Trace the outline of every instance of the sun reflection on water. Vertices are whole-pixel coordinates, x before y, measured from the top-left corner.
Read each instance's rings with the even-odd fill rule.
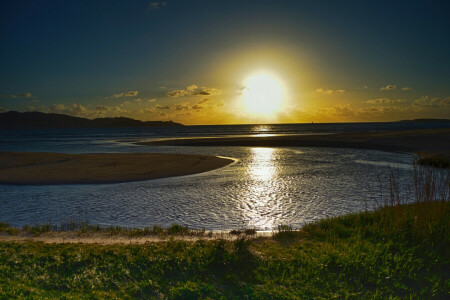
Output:
[[[244,225],[248,227],[265,228],[272,228],[277,225],[277,211],[280,211],[280,203],[277,197],[278,191],[282,186],[278,175],[279,169],[277,158],[279,149],[275,148],[251,148],[251,158],[248,163],[246,170],[247,179],[242,200],[243,213],[247,223]]]
[[[276,148],[252,148],[252,159],[248,167],[247,173],[255,180],[270,180],[275,174],[277,170],[275,164],[274,159]]]

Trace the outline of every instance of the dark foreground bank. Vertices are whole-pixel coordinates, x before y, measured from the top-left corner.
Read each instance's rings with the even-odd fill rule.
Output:
[[[167,298],[174,299],[223,298],[284,299],[307,298],[344,298],[349,297],[385,299],[390,297],[419,298],[447,298],[450,290],[450,203],[445,201],[420,203],[383,208],[373,212],[366,212],[325,220],[306,226],[300,231],[292,231],[289,226],[280,226],[279,231],[271,237],[205,240],[201,239],[194,242],[169,239],[163,242],[140,245],[120,244],[107,245],[85,244],[47,244],[39,242],[0,242],[0,298],[26,297],[51,298],[69,297],[132,298]]]

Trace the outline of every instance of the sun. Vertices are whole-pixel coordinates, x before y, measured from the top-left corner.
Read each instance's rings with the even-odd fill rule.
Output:
[[[282,82],[272,74],[263,72],[255,74],[247,78],[244,83],[245,87],[243,90],[243,102],[248,112],[254,115],[265,116],[269,116],[274,114],[282,108],[282,103],[284,99],[284,90]]]

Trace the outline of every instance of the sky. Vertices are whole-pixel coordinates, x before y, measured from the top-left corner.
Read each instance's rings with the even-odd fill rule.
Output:
[[[192,125],[213,124],[342,122],[373,122],[420,118],[450,118],[450,37],[449,1],[285,1],[281,0],[239,1],[191,0],[143,1],[42,1],[0,0],[0,111],[37,111],[91,118],[124,116],[142,120],[170,120]]]

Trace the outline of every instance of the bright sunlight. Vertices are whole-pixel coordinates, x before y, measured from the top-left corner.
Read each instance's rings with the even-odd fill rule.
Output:
[[[243,91],[243,101],[249,113],[258,115],[267,116],[274,114],[281,109],[284,98],[284,91],[283,86],[280,80],[274,76],[268,73],[259,73],[248,77],[245,81],[245,87]]]

